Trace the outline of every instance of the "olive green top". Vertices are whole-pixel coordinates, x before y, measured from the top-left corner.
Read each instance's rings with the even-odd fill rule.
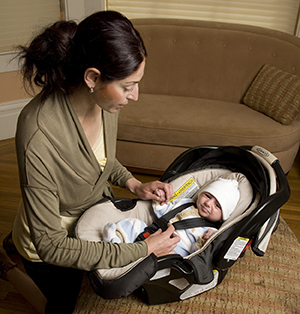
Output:
[[[120,267],[147,255],[147,246],[145,241],[133,244],[118,244],[82,241],[69,236],[61,217],[74,221],[87,209],[105,196],[112,196],[112,191],[108,181],[123,188],[126,182],[133,175],[115,159],[118,115],[103,111],[103,117],[105,150],[107,161],[103,172],[88,142],[74,109],[67,96],[57,93],[43,103],[37,95],[23,110],[19,117],[16,138],[16,144],[22,195],[22,201],[19,207],[13,230],[13,237],[19,251],[25,258],[33,260],[41,260],[51,264],[88,270],[103,268]]]

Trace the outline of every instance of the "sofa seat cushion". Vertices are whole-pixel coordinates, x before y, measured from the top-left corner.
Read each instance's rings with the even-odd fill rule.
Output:
[[[189,97],[149,94],[141,94],[138,102],[131,102],[120,112],[119,121],[118,140],[125,140],[131,142],[145,143],[163,145],[182,147],[192,147],[200,145],[231,145],[235,146],[248,145],[258,145],[267,149],[272,152],[287,150],[297,143],[300,137],[300,121],[296,120],[292,125],[283,125],[243,104]]]

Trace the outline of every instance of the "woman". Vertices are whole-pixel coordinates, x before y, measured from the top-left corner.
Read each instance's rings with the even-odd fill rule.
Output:
[[[179,240],[173,233],[174,229],[171,225],[164,233],[160,231],[143,242],[132,244],[93,243],[75,239],[70,236],[74,222],[83,212],[105,196],[113,196],[109,181],[121,187],[125,187],[142,199],[151,199],[167,202],[173,193],[170,185],[158,181],[142,184],[115,159],[118,112],[130,101],[138,99],[138,84],[143,75],[146,61],[146,50],[138,33],[133,27],[130,21],[117,12],[106,11],[96,13],[88,17],[77,26],[74,22],[59,21],[37,36],[28,47],[21,47],[22,69],[25,81],[41,87],[41,91],[24,109],[19,117],[16,136],[16,143],[22,196],[13,230],[13,238],[16,248],[23,258],[25,269],[46,298],[46,313],[72,313],[79,293],[83,272],[99,268],[120,267],[147,255],[153,253],[159,256],[171,253]],[[165,199],[161,199],[154,193],[157,188],[164,191]],[[143,219],[144,213],[137,212],[137,217]],[[10,272],[16,269],[10,266]],[[9,280],[9,271],[5,278]]]

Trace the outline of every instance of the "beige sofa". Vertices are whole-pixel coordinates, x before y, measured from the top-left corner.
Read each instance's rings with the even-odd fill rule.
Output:
[[[202,145],[232,145],[236,146],[257,145],[264,147],[278,157],[285,172],[289,172],[298,151],[300,136],[300,119],[299,115],[300,89],[299,77],[300,73],[300,38],[274,30],[243,25],[201,21],[166,19],[139,19],[133,21],[144,40],[148,53],[144,78],[140,84],[140,94],[138,102],[130,102],[120,113],[118,134],[117,157],[126,166],[144,172],[163,172],[181,152],[191,147]],[[265,71],[261,82],[257,81],[263,67],[268,64],[276,68],[270,75]],[[267,105],[273,107],[265,109],[265,104],[256,103],[262,100],[260,91],[266,93],[271,99]],[[288,121],[278,122],[288,112]],[[250,86],[252,90],[245,105],[245,94],[250,92]],[[292,77],[293,82],[284,83]],[[282,88],[281,94],[275,95]],[[285,99],[286,94],[291,99]],[[265,114],[260,112],[270,110]],[[289,95],[291,88],[293,94]]]

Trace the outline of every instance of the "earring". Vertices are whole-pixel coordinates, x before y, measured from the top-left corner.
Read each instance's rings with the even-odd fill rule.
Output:
[[[95,92],[94,91],[93,87],[91,87],[89,91],[91,93]]]

